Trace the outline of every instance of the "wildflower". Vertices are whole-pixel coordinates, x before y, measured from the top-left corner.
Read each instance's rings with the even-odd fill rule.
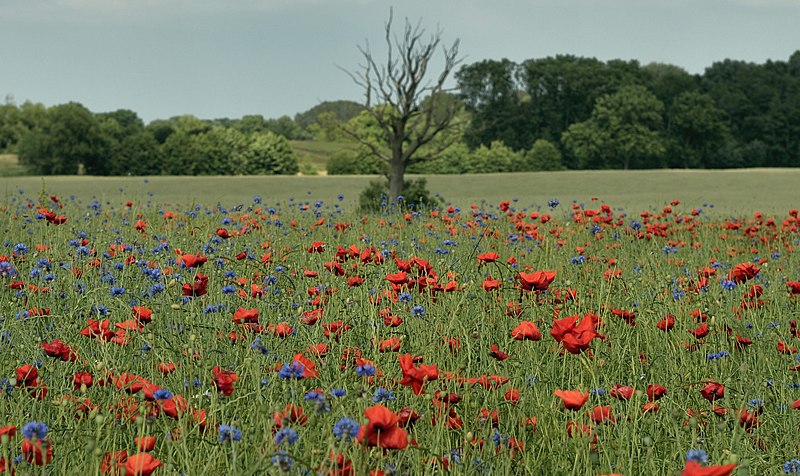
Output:
[[[401,354],[398,358],[401,368],[403,377],[399,382],[400,385],[411,386],[415,395],[419,395],[424,392],[423,388],[425,381],[438,380],[438,368],[434,365],[414,365],[415,358],[410,354]]]
[[[296,442],[299,437],[298,433],[292,428],[288,427],[281,428],[275,435],[274,441],[276,445],[282,445],[285,443],[291,446]]]
[[[354,420],[346,417],[343,417],[336,422],[332,430],[335,437],[340,440],[349,441],[356,437],[358,435],[361,425]]]
[[[589,392],[582,392],[578,390],[556,390],[553,394],[561,399],[565,409],[578,410],[588,401],[589,396]]]
[[[704,450],[700,449],[689,449],[686,454],[686,461],[693,461],[698,463],[703,464],[707,463],[708,459],[708,455]]]
[[[784,463],[783,467],[784,473],[789,474],[800,474],[800,459],[795,458]]]
[[[382,387],[377,389],[376,389],[371,400],[376,403],[380,403],[384,401],[394,401],[396,397],[394,395],[393,391]]]
[[[415,305],[412,309],[411,311],[413,316],[419,318],[423,317],[424,316],[426,312],[424,307],[420,305]]]
[[[125,464],[125,472],[126,476],[148,476],[154,472],[158,467],[162,465],[161,461],[155,458],[148,453],[144,452],[145,453],[138,453],[129,457]]]
[[[218,430],[218,441],[221,443],[227,442],[228,443],[236,442],[240,441],[242,437],[242,433],[239,429],[232,425],[219,425]]]
[[[294,463],[293,458],[288,454],[286,450],[279,450],[271,459],[272,463],[279,467],[280,471],[286,472],[290,471]]]
[[[22,431],[23,437],[30,440],[37,439],[42,440],[46,439],[49,428],[46,424],[42,422],[32,421],[23,426]]]
[[[380,404],[375,406],[365,409],[364,413],[369,421],[367,425],[362,425],[359,430],[357,441],[370,447],[378,446],[387,449],[405,449],[408,445],[408,433],[402,427],[398,426],[399,421],[399,416]]]

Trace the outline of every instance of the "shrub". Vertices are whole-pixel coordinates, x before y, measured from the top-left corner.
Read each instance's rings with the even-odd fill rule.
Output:
[[[564,170],[561,153],[555,145],[548,141],[543,139],[538,139],[526,153],[524,163],[524,171],[545,171]]]
[[[331,157],[326,166],[328,175],[377,175],[384,174],[385,170],[385,163],[379,158],[370,154],[365,154],[354,151],[341,151],[336,153]]]
[[[431,208],[444,203],[444,199],[437,194],[432,196],[430,191],[426,188],[426,180],[421,178],[416,180],[404,181],[404,188],[402,204],[388,203],[388,180],[376,181],[371,181],[369,186],[360,193],[359,200],[359,205],[362,212],[376,211],[382,208],[398,205],[414,210],[422,208]]]

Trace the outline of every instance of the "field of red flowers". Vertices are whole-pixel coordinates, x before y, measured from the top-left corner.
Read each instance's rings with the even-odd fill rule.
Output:
[[[704,204],[665,203],[653,210],[620,210],[602,202],[523,204],[515,201],[418,211],[395,209],[364,216],[332,203],[290,200],[275,204],[256,196],[250,203],[161,209],[151,204],[102,202],[21,192],[3,205],[0,268],[0,474],[321,474],[325,475],[486,474],[669,474],[702,475],[800,473],[800,370],[798,210],[778,216],[723,216]]]

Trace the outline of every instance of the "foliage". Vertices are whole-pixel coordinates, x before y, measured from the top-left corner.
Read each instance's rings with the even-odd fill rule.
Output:
[[[552,143],[544,139],[539,139],[535,141],[530,150],[525,153],[524,166],[523,171],[553,171],[564,170],[565,168],[562,162],[562,155],[558,148]]]
[[[625,86],[615,94],[602,96],[597,102],[590,118],[586,121],[572,125],[563,135],[563,141],[568,150],[578,159],[581,168],[657,168],[666,148],[661,134],[663,104],[643,86]]]
[[[362,111],[363,106],[357,102],[346,100],[339,100],[337,101],[324,101],[318,104],[306,111],[295,115],[294,120],[295,124],[299,127],[306,130],[313,125],[322,123],[324,115],[330,120],[342,123],[346,122],[357,115]]]
[[[427,181],[423,178],[406,181],[404,184],[404,194],[397,200],[390,200],[388,193],[389,189],[387,181],[371,181],[368,187],[362,191],[359,197],[359,208],[362,212],[375,211],[387,208],[391,209],[397,207],[418,210],[424,208],[431,208],[444,203],[444,199],[438,194],[432,195],[427,188]]]
[[[514,172],[523,170],[523,154],[514,151],[498,140],[491,143],[489,147],[482,145],[468,155],[462,165],[464,173],[485,173]]]
[[[34,174],[76,174],[82,166],[87,173],[102,173],[106,166],[103,155],[104,139],[97,121],[90,111],[78,103],[67,103],[49,108],[41,122],[23,134],[18,147],[20,163],[26,166]]]
[[[358,151],[338,151],[327,161],[327,175],[385,175],[386,171],[386,165],[383,161],[371,154],[365,154]]]

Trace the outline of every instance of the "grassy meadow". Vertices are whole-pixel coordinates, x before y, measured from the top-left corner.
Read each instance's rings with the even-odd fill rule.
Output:
[[[441,195],[449,203],[465,206],[483,201],[495,204],[507,199],[517,199],[521,205],[541,205],[554,197],[586,203],[594,196],[618,207],[634,210],[656,206],[675,197],[698,206],[712,205],[719,211],[730,213],[759,211],[773,213],[783,212],[797,205],[797,185],[800,181],[800,169],[738,169],[721,171],[685,170],[612,171],[582,171],[465,175],[439,175],[425,176],[430,190]],[[358,176],[291,176],[193,177],[104,177],[70,176],[28,177],[0,177],[0,191],[6,198],[17,195],[19,188],[33,194],[43,189],[61,196],[79,195],[87,198],[93,196],[106,200],[133,199],[168,205],[199,203],[206,204],[232,204],[249,202],[255,194],[274,202],[292,199],[299,201],[312,199],[333,203],[343,194],[343,205],[350,206],[357,203],[359,192],[378,177]]]
[[[344,475],[511,474],[554,475],[734,475],[800,473],[800,375],[798,318],[800,283],[798,170],[750,170],[742,171],[618,171],[427,177],[429,187],[450,203],[432,211],[387,210],[370,216],[356,212],[354,203],[370,177],[6,177],[1,179],[0,320],[0,472],[22,474],[209,475],[301,474]]]

